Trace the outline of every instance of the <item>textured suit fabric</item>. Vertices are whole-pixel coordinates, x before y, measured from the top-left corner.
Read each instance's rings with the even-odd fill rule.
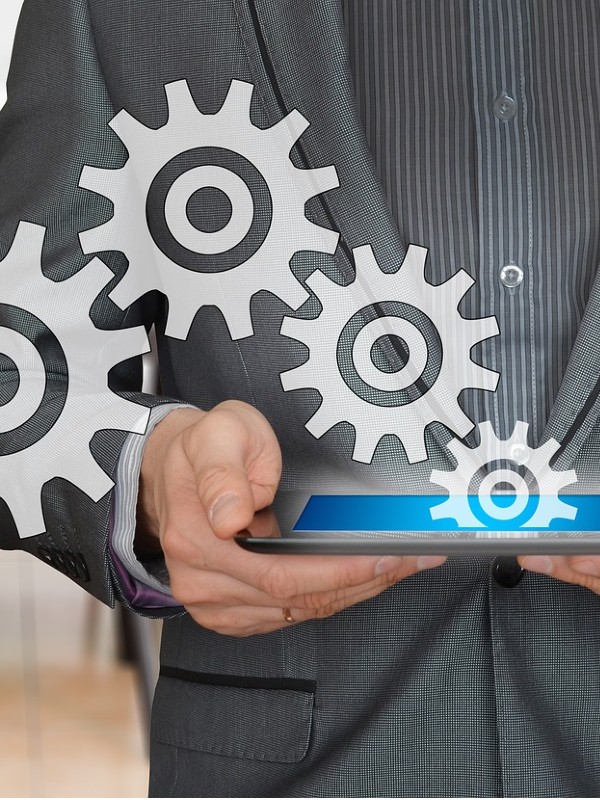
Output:
[[[530,573],[511,591],[493,583],[488,559],[464,558],[399,583],[378,597],[326,620],[292,626],[274,634],[241,639],[214,635],[184,616],[166,621],[161,658],[164,666],[186,670],[187,678],[163,676],[157,688],[153,725],[151,793],[162,796],[400,796],[576,796],[597,794],[600,787],[600,658],[599,597]],[[111,218],[110,202],[77,186],[82,164],[117,168],[128,156],[107,123],[121,107],[150,129],[164,124],[168,115],[163,85],[185,77],[202,112],[217,112],[234,77],[255,84],[251,120],[266,129],[295,107],[311,122],[292,158],[305,167],[336,165],[341,187],[308,203],[309,218],[341,232],[342,244],[333,256],[302,252],[293,261],[294,274],[302,281],[317,268],[343,286],[355,278],[349,248],[371,242],[383,271],[397,270],[406,248],[381,187],[356,106],[340,7],[336,2],[211,0],[201,4],[96,0],[30,1],[22,16],[7,105],[0,120],[2,185],[0,247],[7,252],[19,218],[47,224],[49,232],[44,254],[47,273],[62,280],[86,265],[76,234]],[[371,465],[351,462],[353,431],[342,423],[317,441],[303,426],[321,401],[314,389],[282,393],[279,373],[303,362],[306,348],[278,333],[289,306],[263,291],[252,299],[255,336],[233,342],[217,309],[202,308],[186,341],[163,336],[167,310],[159,295],[149,295],[121,314],[104,292],[91,310],[95,323],[107,327],[157,321],[165,398],[208,407],[229,396],[252,402],[268,416],[283,446],[285,487],[335,487],[340,475],[356,484],[423,491],[432,467],[451,469],[447,432],[433,425],[427,436],[429,463],[410,464],[395,439],[383,439]],[[599,285],[594,282],[544,435],[569,439],[556,468],[575,467],[581,477],[595,484],[600,443],[595,382],[599,373],[600,347],[595,333],[600,312]],[[2,544],[32,550],[48,540],[83,550],[90,565],[92,591],[109,602],[115,589],[106,549],[110,496],[96,505],[65,482],[53,481],[44,492],[48,534],[20,542],[6,508],[1,513]],[[97,435],[93,451],[103,467],[112,473],[124,436],[110,432]],[[128,363],[111,375],[113,388],[135,394],[140,372]],[[128,265],[121,253],[101,253],[119,281]],[[321,307],[313,295],[298,315],[315,320]],[[153,407],[163,399],[130,394]],[[3,381],[17,380],[12,370],[3,368]]]

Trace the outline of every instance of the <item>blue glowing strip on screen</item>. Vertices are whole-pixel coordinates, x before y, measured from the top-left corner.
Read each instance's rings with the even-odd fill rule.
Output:
[[[311,497],[294,527],[295,531],[398,531],[505,530],[600,531],[600,495],[569,495],[560,493],[560,500],[575,510],[574,519],[554,518],[545,529],[537,525],[532,529],[526,524],[534,515],[539,503],[545,501],[543,497],[531,494],[523,511],[512,519],[496,519],[485,514],[479,505],[477,496],[468,496],[469,506],[474,515],[482,524],[476,527],[459,526],[454,518],[432,519],[430,510],[448,499],[448,495],[315,495]],[[499,508],[505,508],[512,500],[505,497],[491,495]]]

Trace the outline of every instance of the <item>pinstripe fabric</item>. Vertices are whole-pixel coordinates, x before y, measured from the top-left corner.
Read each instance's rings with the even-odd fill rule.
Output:
[[[503,335],[485,343],[486,362],[503,375],[497,394],[479,393],[465,397],[465,408],[477,420],[491,419],[502,436],[509,435],[516,419],[527,420],[535,443],[539,441],[563,375],[595,275],[600,249],[600,172],[596,131],[600,131],[600,5],[592,0],[567,3],[554,0],[451,0],[342,0],[359,110],[387,197],[405,240],[432,248],[429,280],[438,284],[462,266],[478,280],[478,292],[471,293],[461,308],[466,316],[496,314]],[[507,289],[499,282],[499,269],[508,262],[520,265],[526,276],[518,289]],[[505,122],[493,113],[494,100],[503,92],[517,101],[517,114]]]

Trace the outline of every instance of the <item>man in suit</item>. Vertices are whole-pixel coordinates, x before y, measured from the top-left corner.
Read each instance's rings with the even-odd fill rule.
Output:
[[[116,597],[144,612],[167,616],[153,722],[151,792],[160,795],[586,795],[600,788],[598,557],[528,559],[526,573],[514,562],[477,557],[459,559],[270,557],[244,552],[231,538],[282,488],[432,492],[432,468],[447,475],[486,443],[488,475],[503,461],[502,479],[517,482],[529,468],[534,478],[597,486],[599,353],[595,331],[600,306],[595,270],[600,243],[596,144],[599,15],[594,3],[451,2],[447,4],[304,0],[213,0],[201,3],[25,0],[1,127],[0,262],[2,543],[43,557],[109,603]],[[162,395],[139,393],[143,328],[157,327]],[[545,472],[532,470],[544,455]]]

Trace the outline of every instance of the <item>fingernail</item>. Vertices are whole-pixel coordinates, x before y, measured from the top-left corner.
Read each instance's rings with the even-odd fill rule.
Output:
[[[212,506],[209,512],[209,517],[211,524],[214,528],[218,528],[225,524],[227,520],[239,507],[241,503],[241,499],[236,493],[228,492],[218,498]]]
[[[431,569],[442,565],[446,560],[446,556],[422,556],[417,559],[417,568],[420,570]]]
[[[543,556],[531,556],[523,559],[522,566],[529,570],[549,575],[552,571],[553,565],[551,558]]]
[[[394,571],[402,566],[405,558],[396,556],[385,556],[377,561],[374,570],[374,575],[377,576]]]
[[[591,561],[584,561],[574,565],[575,571],[585,574],[595,576],[599,575],[598,565]]]

